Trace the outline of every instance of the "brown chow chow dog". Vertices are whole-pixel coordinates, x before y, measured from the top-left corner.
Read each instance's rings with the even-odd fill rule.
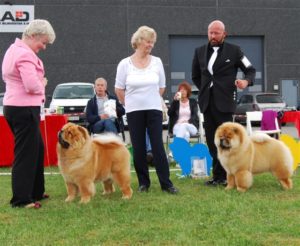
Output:
[[[218,151],[218,158],[227,173],[227,190],[236,187],[238,191],[245,192],[248,188],[252,186],[253,180],[252,175],[264,172],[271,172],[279,181],[284,189],[292,189],[292,179],[291,181],[292,172],[293,158],[287,146],[280,141],[270,137],[266,134],[261,133],[253,134],[250,138],[247,134],[246,130],[242,125],[235,123],[227,122],[218,127],[216,132],[214,141]]]
[[[119,137],[113,134],[106,134],[100,135],[94,138],[91,138],[87,130],[83,127],[70,123],[66,123],[59,133],[57,148],[58,160],[58,164],[65,181],[68,195],[65,201],[68,202],[73,201],[79,191],[81,198],[80,203],[88,203],[93,195],[95,194],[95,181],[102,181],[104,190],[103,194],[108,194],[115,191],[113,184],[113,180],[118,184],[123,194],[122,199],[130,199],[133,193],[130,184],[130,154],[125,145]]]

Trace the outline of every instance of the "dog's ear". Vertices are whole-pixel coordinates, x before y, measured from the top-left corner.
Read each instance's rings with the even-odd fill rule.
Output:
[[[85,139],[87,139],[88,132],[87,132],[86,128],[82,127],[83,126],[78,126],[78,129],[82,134]]]
[[[239,137],[241,144],[244,140],[244,135],[242,129],[239,127],[234,127],[234,133]]]

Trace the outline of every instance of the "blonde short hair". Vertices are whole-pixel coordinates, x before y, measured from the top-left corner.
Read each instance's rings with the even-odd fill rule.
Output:
[[[155,30],[154,29],[147,26],[140,26],[137,31],[132,35],[131,41],[131,45],[133,49],[137,49],[138,44],[143,40],[150,40],[154,42],[154,43],[156,42],[157,34]]]
[[[30,22],[28,26],[27,25],[25,29],[23,32],[22,37],[29,37],[33,35],[45,35],[48,37],[48,41],[51,45],[53,43],[56,37],[54,30],[50,23],[46,20],[40,19],[35,19]]]

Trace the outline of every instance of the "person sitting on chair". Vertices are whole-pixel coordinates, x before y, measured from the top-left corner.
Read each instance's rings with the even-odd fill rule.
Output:
[[[183,138],[189,141],[190,137],[197,134],[199,126],[198,107],[197,102],[194,98],[189,98],[191,94],[191,87],[188,82],[184,81],[178,85],[178,89],[177,93],[176,93],[168,111],[169,119],[169,133],[173,133],[174,136]]]
[[[103,78],[97,78],[95,81],[95,91],[96,95],[88,101],[86,109],[87,120],[89,124],[89,130],[94,133],[110,132],[117,133],[119,132],[118,125],[118,118],[125,114],[125,109],[115,96],[111,95],[107,92],[107,81]]]

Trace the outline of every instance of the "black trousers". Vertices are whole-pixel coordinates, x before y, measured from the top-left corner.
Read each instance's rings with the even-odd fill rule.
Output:
[[[44,184],[44,144],[41,135],[39,126],[40,120],[40,107],[36,106],[30,107],[26,107],[4,106],[4,115],[13,133],[15,142],[14,153],[14,158],[12,170],[12,190],[13,196],[10,202],[13,207],[18,206],[23,206],[27,204],[41,199],[45,191]]]
[[[127,113],[127,118],[130,135],[133,148],[133,152],[134,166],[137,174],[139,185],[144,185],[149,187],[151,183],[149,175],[149,171],[146,159],[146,143],[145,134],[147,128],[152,148],[153,158],[157,175],[160,183],[161,188],[164,189],[171,187],[173,185],[169,177],[170,175],[168,162],[165,151],[162,138],[162,112],[158,110],[141,110]]]
[[[213,88],[209,89],[212,90],[210,96],[209,104],[207,110],[203,113],[204,117],[204,125],[206,137],[207,144],[209,149],[209,151],[213,159],[213,168],[212,172],[213,174],[213,178],[217,180],[226,180],[226,172],[220,163],[217,157],[217,149],[214,143],[214,137],[216,130],[221,124],[225,122],[232,121],[233,119],[232,113],[228,113],[220,112],[217,108],[215,104],[215,99],[213,95]]]

